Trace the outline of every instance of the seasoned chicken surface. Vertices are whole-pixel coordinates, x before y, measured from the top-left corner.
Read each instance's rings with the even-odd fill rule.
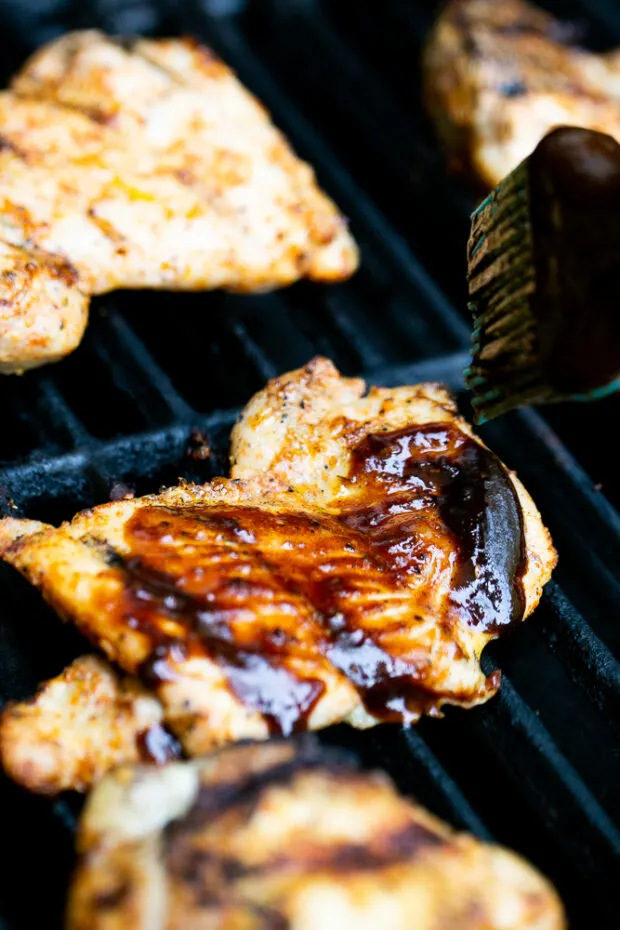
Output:
[[[55,256],[16,246],[0,241],[0,373],[15,373],[41,364],[41,359],[50,362],[59,360],[79,344],[83,335],[88,316],[88,297],[80,288],[75,270],[62,259]],[[3,158],[0,138],[0,160]]]
[[[247,930],[287,927],[291,930],[377,930],[441,930],[561,930],[565,925],[561,904],[549,883],[517,855],[464,834],[457,834],[418,805],[401,797],[384,774],[361,772],[346,758],[295,741],[238,746],[192,763],[171,763],[157,770],[144,767],[124,768],[105,778],[88,800],[78,835],[79,862],[70,893],[67,930],[129,930],[140,927],[174,930],[213,927]]]
[[[521,0],[450,0],[429,37],[424,62],[426,99],[441,136],[456,167],[474,172],[486,187],[494,187],[522,161],[551,129],[567,124],[605,132],[620,140],[620,52],[598,56],[569,44],[569,30],[545,12]]]
[[[0,719],[0,755],[4,769],[14,780],[37,793],[54,794],[67,789],[86,790],[93,786],[108,770],[122,763],[144,761],[163,762],[177,755],[175,742],[162,725],[163,710],[160,703],[135,680],[120,677],[104,660],[95,656],[80,657],[58,677],[46,683],[38,694],[30,701],[8,704]]]
[[[82,513],[59,529],[32,521],[8,518],[0,523],[0,554],[25,574],[62,616],[69,618],[120,667],[153,689],[163,704],[166,723],[191,755],[228,741],[323,727],[344,720],[360,728],[384,720],[416,721],[422,713],[437,715],[443,703],[470,707],[491,698],[499,684],[498,672],[485,679],[478,662],[485,643],[532,612],[555,563],[554,549],[535,506],[517,479],[475,438],[444,389],[434,384],[367,391],[362,380],[342,378],[328,360],[316,359],[304,368],[274,380],[250,402],[232,436],[233,477],[202,486],[184,485],[150,496],[107,504]]]
[[[92,30],[65,35],[36,53],[0,97],[0,244],[17,248],[12,274],[0,267],[0,371],[18,371],[57,359],[77,346],[85,323],[87,296],[119,288],[226,289],[256,292],[285,285],[304,277],[331,282],[348,277],[357,266],[357,249],[335,205],[318,189],[312,169],[297,158],[262,106],[211,51],[188,40],[115,40]],[[68,273],[54,274],[54,268],[68,268]]]

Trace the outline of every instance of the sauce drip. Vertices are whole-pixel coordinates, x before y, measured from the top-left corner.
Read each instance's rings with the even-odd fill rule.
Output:
[[[303,728],[337,668],[357,690],[369,711],[384,720],[405,720],[436,710],[439,693],[432,685],[427,653],[419,646],[419,624],[434,623],[443,639],[446,662],[459,653],[450,631],[458,623],[492,636],[521,618],[525,604],[521,581],[525,565],[522,516],[514,487],[498,458],[452,425],[435,424],[370,435],[354,448],[343,497],[321,510],[294,511],[284,495],[281,509],[273,511],[254,506],[142,506],[125,526],[132,557],[124,562],[125,587],[122,622],[147,634],[153,650],[143,667],[143,678],[153,686],[174,679],[179,662],[192,655],[208,656],[224,670],[230,689],[249,707],[261,712],[274,732],[288,734]]]

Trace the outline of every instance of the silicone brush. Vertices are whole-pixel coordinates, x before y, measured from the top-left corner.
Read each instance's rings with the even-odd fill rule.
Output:
[[[468,252],[469,306],[474,318],[472,363],[465,373],[466,384],[472,391],[476,422],[484,422],[518,406],[573,400],[595,400],[620,389],[620,145],[609,135],[584,129],[563,127],[550,132],[530,155],[499,185],[472,215]]]

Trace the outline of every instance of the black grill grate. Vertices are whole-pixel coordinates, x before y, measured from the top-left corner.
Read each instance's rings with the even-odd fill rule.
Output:
[[[423,36],[437,8],[428,0],[384,0],[379,11],[374,1],[358,0],[353,18],[348,4],[310,0],[213,0],[202,7],[104,1],[82,4],[41,0],[30,7],[5,0],[0,12],[12,29],[4,65],[13,67],[21,54],[16,35],[24,50],[60,30],[86,24],[119,30],[152,29],[195,32],[214,45],[265,103],[348,215],[363,250],[364,268],[349,284],[325,289],[301,284],[278,294],[250,298],[221,295],[119,294],[96,302],[83,347],[61,365],[0,383],[0,408],[4,416],[0,455],[0,505],[55,522],[109,497],[112,486],[122,481],[141,493],[184,477],[201,481],[225,470],[226,440],[238,406],[275,373],[304,363],[317,351],[329,355],[347,374],[362,371],[379,384],[441,379],[459,390],[467,345],[467,323],[453,307],[464,306],[463,247],[472,195],[463,184],[447,176],[420,106],[417,62]],[[618,928],[615,881],[620,863],[620,669],[614,657],[620,654],[620,516],[594,483],[601,480],[617,502],[612,465],[601,456],[607,422],[619,412],[616,399],[596,408],[549,412],[566,445],[545,419],[532,412],[516,413],[483,430],[486,439],[520,475],[539,505],[560,551],[560,566],[533,620],[491,649],[488,663],[504,670],[503,691],[490,704],[471,712],[451,711],[442,722],[427,720],[410,733],[388,726],[360,735],[342,727],[324,736],[353,747],[368,763],[385,765],[402,787],[452,823],[515,847],[554,878],[569,908],[572,928]],[[6,857],[0,894],[0,928],[59,927],[72,857],[74,802],[33,799],[4,781],[0,785]],[[85,646],[75,630],[61,626],[32,589],[7,568],[0,568],[0,697],[27,697],[40,679],[56,673]],[[620,37],[620,15],[614,3],[575,1],[554,8],[582,20],[594,43]],[[188,455],[193,430],[208,434],[216,454],[201,462]]]

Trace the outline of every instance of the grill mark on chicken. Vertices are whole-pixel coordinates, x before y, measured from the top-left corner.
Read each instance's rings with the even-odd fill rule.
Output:
[[[345,524],[364,531],[387,562],[406,574],[411,568],[410,563],[400,564],[402,546],[421,532],[424,542],[435,544],[444,533],[449,537],[458,565],[453,581],[450,600],[464,620],[479,628],[498,631],[522,616],[524,605],[522,579],[525,568],[525,551],[522,510],[514,488],[500,460],[491,452],[455,428],[440,424],[427,424],[412,431],[409,427],[393,432],[370,434],[353,450],[351,476],[354,481],[370,484],[370,496],[387,487],[388,494],[379,504],[343,514],[341,518]],[[422,502],[428,527],[414,516],[402,525],[400,518],[413,504],[416,511]],[[400,498],[401,488],[410,496],[413,489],[420,491],[414,501]],[[437,511],[439,522],[433,520],[432,509]]]
[[[234,808],[242,809],[246,816],[250,815],[255,809],[266,789],[288,784],[293,777],[327,767],[332,774],[346,773],[350,774],[354,767],[352,761],[343,753],[332,751],[326,754],[320,752],[310,743],[308,750],[303,747],[289,759],[266,768],[250,772],[247,776],[202,787],[197,794],[194,805],[188,813],[182,824],[184,835],[201,830],[208,824],[226,815]],[[182,828],[173,823],[170,828],[174,838],[174,831]]]
[[[409,709],[423,704],[431,712],[438,693],[425,685],[425,668],[385,643],[386,626],[375,633],[373,619],[386,596],[402,603],[398,623],[412,622],[407,585],[410,574],[421,574],[423,562],[433,559],[453,575],[445,623],[464,622],[482,630],[498,633],[523,616],[524,602],[522,583],[525,561],[522,515],[516,493],[501,463],[493,454],[456,429],[439,423],[368,436],[353,450],[349,486],[355,490],[351,502],[319,517],[298,513],[270,513],[255,507],[142,507],[127,524],[125,534],[132,557],[125,561],[125,596],[114,612],[118,622],[147,634],[153,651],[140,670],[144,681],[152,687],[175,677],[169,657],[208,656],[224,669],[231,689],[240,700],[265,715],[273,732],[289,734],[303,727],[325,688],[318,678],[300,676],[294,665],[312,647],[346,675],[373,714],[387,720],[407,719]],[[283,622],[245,629],[249,617],[259,611],[276,612]],[[303,619],[301,632],[287,622],[287,613]],[[429,614],[423,599],[418,605],[421,621]],[[500,682],[497,675],[488,681],[493,688]]]
[[[191,888],[199,905],[203,907],[216,905],[222,898],[222,891],[229,883],[245,879],[264,879],[281,871],[293,869],[303,871],[325,870],[334,875],[355,872],[370,872],[408,862],[432,849],[437,849],[446,845],[446,839],[418,822],[411,822],[393,832],[382,834],[371,844],[338,843],[323,849],[293,850],[289,855],[285,852],[258,864],[248,864],[238,859],[207,850],[194,847],[189,844],[185,820],[167,828],[164,840],[164,853],[166,866],[170,874]],[[245,819],[252,815],[252,811],[240,808],[239,814]],[[193,818],[191,810],[187,818]]]
[[[78,272],[64,257],[48,254],[46,257],[49,261],[48,267],[50,275],[54,278],[60,279],[68,286],[72,286],[77,285],[79,278]],[[33,273],[38,270],[36,263],[30,263],[29,270]]]
[[[130,626],[146,633],[154,646],[152,653],[142,664],[139,674],[146,685],[154,687],[177,676],[172,667],[179,659],[202,653],[207,655],[225,668],[231,688],[238,697],[250,706],[260,709],[274,732],[290,733],[302,727],[324,690],[323,682],[315,679],[300,680],[287,669],[284,661],[277,661],[282,647],[288,645],[288,636],[281,643],[278,630],[262,635],[252,650],[244,650],[236,641],[230,626],[236,611],[234,606],[221,606],[221,601],[242,599],[249,605],[263,597],[267,589],[250,580],[222,578],[218,593],[220,602],[209,603],[202,598],[186,594],[179,590],[177,579],[150,568],[138,559],[131,559],[126,565],[128,585],[124,610]],[[182,624],[184,630],[178,637],[167,635],[153,619],[158,615],[170,618]],[[173,511],[165,523],[174,525],[175,515]],[[202,523],[202,513],[191,516]]]
[[[91,207],[86,211],[89,218],[103,234],[109,240],[116,245],[122,245],[127,242],[127,237],[117,230],[112,223],[97,214],[96,207]]]
[[[22,245],[29,248],[33,248],[33,243],[36,232],[36,225],[29,212],[25,207],[6,198],[3,198],[0,206],[0,228],[9,227],[12,242],[14,237],[19,240],[18,245]]]
[[[250,877],[257,878],[293,865],[303,869],[325,869],[331,872],[370,871],[408,861],[430,849],[442,847],[446,844],[446,839],[419,823],[411,822],[394,832],[381,835],[374,846],[348,843],[332,846],[327,852],[308,850],[305,855],[289,856],[284,853],[258,865],[247,865],[234,858],[220,859],[204,850],[188,849],[185,845],[187,835],[182,827],[171,826],[166,855],[171,870],[189,884],[202,882],[205,868],[216,865],[220,868],[222,877],[227,881]],[[251,815],[251,811],[242,810],[243,817]]]
[[[114,910],[118,908],[131,896],[132,890],[130,880],[125,880],[116,887],[96,895],[93,902],[98,911],[106,912]]]
[[[250,905],[248,909],[252,914],[256,923],[256,930],[289,930],[290,924],[285,916],[274,908],[267,908],[254,905]]]
[[[447,927],[467,930],[565,930],[562,907],[551,885],[523,860],[505,850],[456,833],[413,802],[401,797],[383,774],[366,772],[326,750],[321,766],[321,751],[307,740],[294,739],[235,747],[190,763],[175,763],[157,770],[129,766],[108,775],[87,801],[78,836],[79,859],[68,903],[68,930],[101,930],[105,927],[242,927],[248,930],[297,930],[329,926],[430,930]],[[215,813],[211,818],[196,817],[196,803]],[[230,793],[225,809],[218,813],[223,784]],[[261,784],[247,805],[246,787]],[[312,766],[302,762],[310,747]]]
[[[9,151],[13,154],[22,159],[27,161],[27,153],[18,147],[15,143],[5,136],[0,133],[0,152],[5,151]]]
[[[134,52],[137,46],[143,39],[138,35],[127,34],[125,35],[113,35],[109,36],[109,41],[117,47],[129,52]]]

